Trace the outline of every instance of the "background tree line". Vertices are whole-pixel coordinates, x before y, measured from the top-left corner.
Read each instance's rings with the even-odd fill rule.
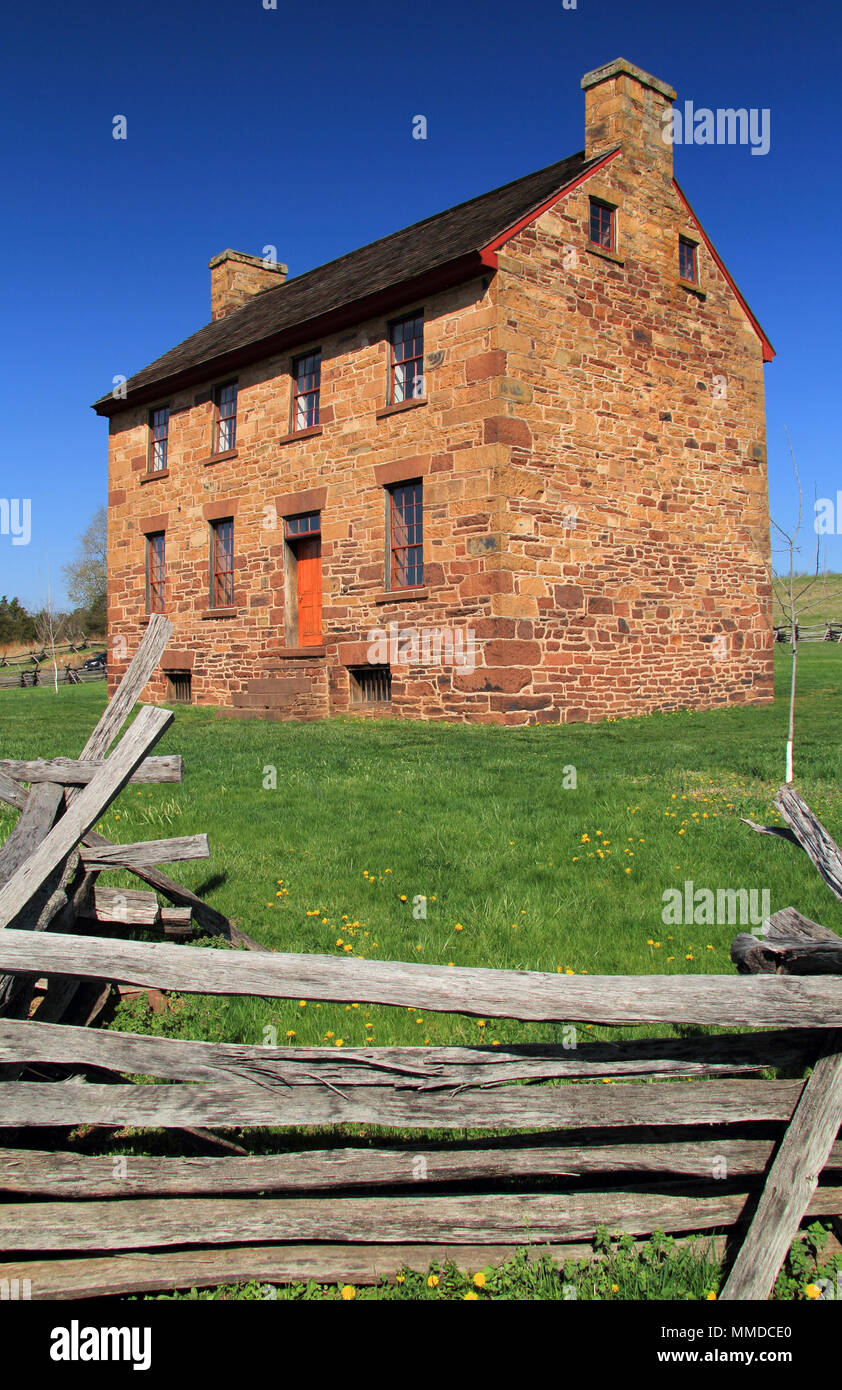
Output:
[[[56,609],[49,598],[39,608],[27,609],[17,597],[0,596],[0,645],[46,643],[52,633],[53,640],[77,643],[82,637],[104,636],[107,628],[106,601],[107,579],[107,514],[105,506],[100,506],[79,539],[77,554],[63,569],[68,597],[74,606],[66,609]]]

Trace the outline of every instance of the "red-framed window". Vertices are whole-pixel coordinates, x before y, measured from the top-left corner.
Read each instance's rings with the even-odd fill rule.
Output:
[[[314,512],[291,517],[285,518],[285,538],[289,540],[320,534],[320,512]]]
[[[165,592],[166,570],[165,547],[165,532],[147,534],[146,559],[146,607],[148,613],[165,613]]]
[[[238,386],[236,382],[230,382],[216,387],[214,393],[215,421],[213,454],[220,454],[233,450],[236,445],[236,423]]]
[[[321,357],[320,349],[298,357],[293,362],[293,400],[292,427],[293,431],[317,427],[319,423]]]
[[[679,274],[681,279],[696,285],[698,279],[697,245],[683,237],[679,237]]]
[[[390,326],[391,362],[391,403],[396,404],[425,397],[425,386],[423,372],[423,315],[413,315],[394,322]]]
[[[423,512],[422,481],[399,483],[388,490],[389,512],[389,588],[393,590],[423,586]]]
[[[149,458],[149,471],[153,473],[166,470],[168,463],[168,429],[170,410],[169,404],[151,410],[149,416],[150,443]]]
[[[604,250],[614,251],[616,247],[616,209],[610,205],[599,200],[591,198],[589,209],[589,239],[592,244]]]
[[[234,524],[233,519],[213,521],[210,526],[211,536],[210,559],[210,589],[211,607],[216,608],[234,607]]]

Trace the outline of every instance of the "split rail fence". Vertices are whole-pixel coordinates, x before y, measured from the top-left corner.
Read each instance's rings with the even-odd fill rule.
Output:
[[[738,937],[733,948],[739,975],[694,977],[579,977],[268,952],[155,866],[208,854],[205,836],[117,846],[91,829],[129,780],[180,780],[181,759],[149,756],[174,715],[146,706],[108,752],[159,659],[171,628],[154,617],[128,673],[78,760],[0,764],[0,796],[21,815],[0,853],[0,1201],[0,1280],[37,1298],[74,1298],[251,1280],[369,1281],[445,1259],[474,1270],[524,1246],[560,1261],[579,1253],[600,1226],[617,1232],[728,1233],[733,1260],[724,1298],[766,1298],[802,1220],[842,1215],[842,1017],[842,940],[790,909],[776,915],[767,938]],[[572,1043],[568,1029],[558,1044],[346,1049],[232,1045],[148,1036],[92,1027],[113,985],[140,990],[390,1005],[489,1018],[600,1025],[678,1025],[691,1036]],[[79,1126],[103,1127],[102,1145],[120,1128],[173,1131],[186,1154],[118,1157],[81,1154],[67,1136]],[[837,896],[842,896],[842,854],[794,792],[780,804],[792,839],[810,855]],[[112,867],[128,868],[155,892],[98,887],[97,874]],[[273,1152],[249,1155],[228,1131],[273,1130],[260,1141]],[[247,950],[196,950],[181,938],[198,933]],[[358,1136],[359,1125],[387,1132],[385,1137]],[[129,940],[138,927],[164,939]],[[216,1152],[196,1157],[197,1140]]]

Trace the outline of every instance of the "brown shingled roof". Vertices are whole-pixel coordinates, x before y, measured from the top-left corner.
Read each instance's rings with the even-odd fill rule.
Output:
[[[92,408],[105,416],[217,375],[237,365],[314,337],[324,317],[345,310],[346,324],[365,318],[366,302],[405,286],[407,298],[423,288],[423,277],[438,276],[441,286],[484,273],[479,254],[488,244],[600,162],[601,156],[588,160],[580,153],[405,228],[257,295],[221,319],[213,321],[129,379],[124,399],[103,396]]]

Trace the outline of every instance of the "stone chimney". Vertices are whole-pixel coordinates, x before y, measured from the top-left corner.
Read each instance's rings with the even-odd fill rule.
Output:
[[[623,59],[618,59],[585,75],[580,82],[585,94],[585,158],[609,151],[620,144],[631,164],[648,166],[662,177],[673,178],[673,145],[662,137],[669,128],[669,123],[663,116],[675,99],[676,93],[671,87]]]
[[[212,320],[220,319],[239,307],[253,296],[283,283],[287,275],[288,266],[228,249],[209,261],[211,273],[211,300]]]

